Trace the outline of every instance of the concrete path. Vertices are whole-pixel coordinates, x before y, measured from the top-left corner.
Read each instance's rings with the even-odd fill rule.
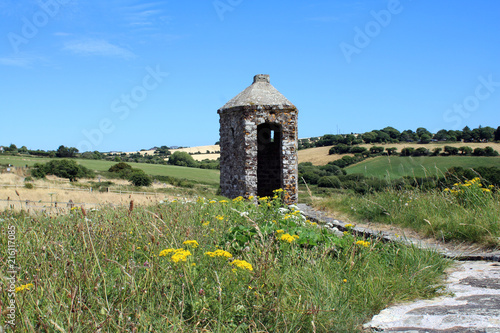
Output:
[[[422,300],[390,307],[382,311],[363,327],[375,332],[410,332],[414,333],[455,332],[500,333],[500,264],[491,262],[476,261],[474,262],[458,262],[446,281],[448,291],[453,295],[445,296],[429,300]]]
[[[446,244],[431,240],[401,238],[389,231],[383,231],[362,227],[355,227],[354,232],[368,236],[379,237],[387,241],[399,241],[439,252],[446,257],[456,260],[454,267],[449,271],[445,284],[450,296],[444,296],[429,300],[421,300],[392,306],[382,311],[369,322],[364,325],[365,331],[370,332],[436,333],[440,332],[455,333],[500,333],[500,251],[483,251],[470,247],[451,247]],[[322,222],[333,231],[340,233],[346,229],[344,222],[328,217],[306,205],[298,205],[303,214],[310,219]]]

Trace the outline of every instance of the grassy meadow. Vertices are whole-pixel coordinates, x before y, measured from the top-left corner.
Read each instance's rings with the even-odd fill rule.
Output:
[[[182,179],[186,179],[201,183],[213,185],[218,185],[220,174],[218,170],[201,169],[167,165],[140,163],[131,163],[132,167],[135,168],[141,169],[146,173],[152,176],[167,176]],[[20,167],[28,165],[28,166],[32,166],[36,163],[46,163],[50,161],[50,158],[43,158],[16,156],[0,156],[0,164],[9,164]],[[113,165],[117,163],[113,161],[76,159],[77,163],[92,170],[103,172],[108,170]]]
[[[368,177],[376,177],[386,179],[396,179],[405,176],[414,176],[418,177],[435,176],[443,176],[447,169],[451,167],[458,166],[466,168],[472,168],[481,166],[486,167],[500,166],[500,157],[459,156],[431,156],[411,157],[389,156],[381,156],[379,157],[367,159],[359,163],[345,168],[348,174],[360,173]]]
[[[397,244],[382,243],[375,239],[363,239],[347,234],[339,238],[303,218],[296,210],[281,206],[278,192],[274,199],[261,198],[258,205],[240,198],[230,201],[199,198],[191,202],[172,201],[147,207],[110,208],[87,211],[77,207],[68,213],[56,216],[40,215],[34,216],[6,211],[0,212],[1,233],[6,236],[9,230],[15,230],[16,263],[19,267],[15,281],[16,330],[26,332],[115,332],[119,331],[160,332],[355,332],[375,314],[391,303],[437,295],[443,271],[450,263],[437,254]],[[2,280],[1,302],[5,305],[9,301],[6,282]],[[7,237],[0,237],[2,248],[7,248]]]

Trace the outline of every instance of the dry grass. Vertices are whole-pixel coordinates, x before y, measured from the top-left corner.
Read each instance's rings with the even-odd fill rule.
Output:
[[[48,176],[46,180],[36,180],[33,182],[35,189],[28,189],[24,187],[24,177],[14,174],[0,174],[0,206],[0,210],[11,207],[15,209],[26,208],[26,201],[29,201],[28,206],[35,210],[52,207],[58,202],[57,208],[66,209],[70,200],[79,206],[83,203],[85,207],[110,206],[122,205],[127,207],[132,199],[135,205],[145,206],[169,199],[173,199],[175,197],[160,193],[151,192],[147,194],[113,193],[85,190],[75,186],[66,180],[52,176]],[[113,183],[120,185],[129,185],[129,181],[112,179]],[[164,188],[165,185],[155,184],[152,189]],[[90,181],[85,179],[78,182],[81,184]],[[15,185],[18,187],[7,187],[4,185]],[[49,186],[52,188],[39,188]],[[172,187],[170,184],[166,187]]]
[[[205,145],[207,146],[187,147],[189,148],[172,149],[170,150],[172,153],[178,151],[187,152],[192,154],[199,153],[208,155],[212,156],[216,154],[206,154],[207,150],[213,153],[216,151],[220,151],[220,149],[219,145]],[[154,150],[148,150],[146,151],[141,151],[127,152],[127,154],[130,154],[139,153],[142,155],[154,155]],[[210,158],[213,159],[217,159],[215,158]]]

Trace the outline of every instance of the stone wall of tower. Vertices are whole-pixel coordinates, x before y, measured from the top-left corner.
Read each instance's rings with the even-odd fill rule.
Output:
[[[221,189],[222,195],[232,198],[239,196],[249,197],[257,195],[257,168],[258,148],[257,127],[262,123],[281,124],[281,138],[282,188],[286,190],[285,203],[297,203],[298,179],[298,166],[297,149],[298,145],[297,128],[298,110],[294,107],[282,109],[276,106],[241,106],[228,109],[219,110],[220,118],[221,175]]]

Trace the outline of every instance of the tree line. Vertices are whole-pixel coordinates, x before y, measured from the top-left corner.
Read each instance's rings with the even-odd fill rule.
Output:
[[[416,131],[409,129],[401,132],[393,127],[389,126],[379,130],[374,130],[360,134],[326,134],[321,137],[314,137],[299,140],[298,148],[301,149],[342,144],[350,146],[366,143],[366,144],[379,143],[391,143],[410,142],[425,144],[432,142],[442,141],[451,142],[483,142],[500,141],[500,125],[496,130],[488,126],[484,127],[480,126],[471,130],[467,125],[461,130],[449,130],[443,129],[434,134],[422,127],[417,128]]]

